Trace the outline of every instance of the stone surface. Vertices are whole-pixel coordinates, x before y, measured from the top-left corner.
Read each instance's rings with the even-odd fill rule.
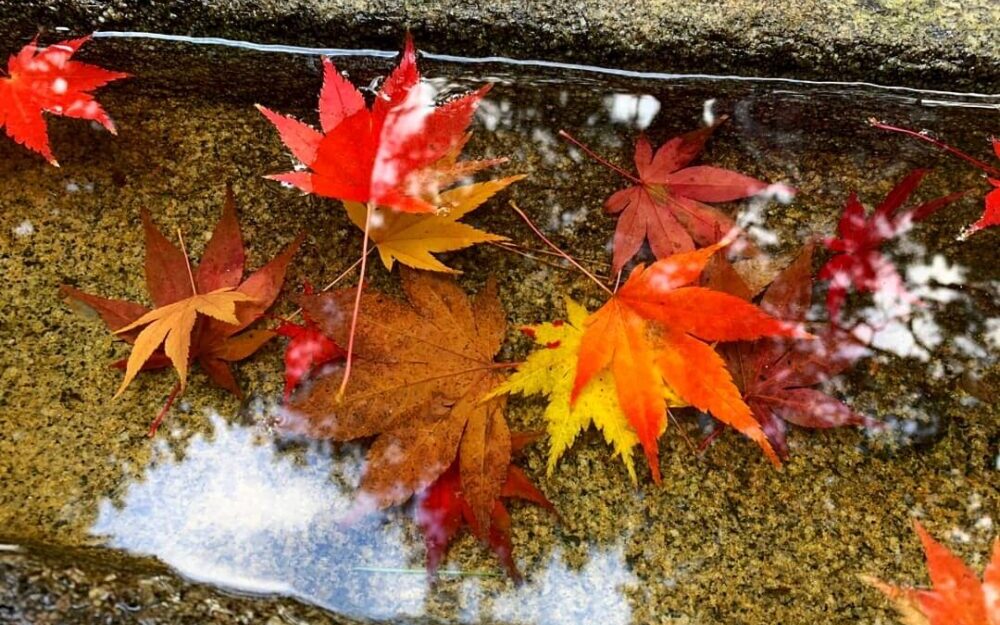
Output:
[[[43,547],[22,547],[15,550],[0,549],[0,623],[20,625],[90,625],[97,623],[148,625],[338,625],[345,623],[318,609],[281,599],[267,600],[238,597],[180,579],[155,562],[126,557],[103,549],[61,549],[56,553]]]
[[[497,55],[551,59],[654,71],[849,80],[952,89],[996,91],[1000,82],[1000,4],[992,0],[842,0],[717,0],[710,2],[663,0],[630,2],[543,0],[495,2],[460,0],[245,0],[138,3],[131,0],[0,0],[0,27],[8,36],[23,39],[39,31],[65,27],[78,34],[95,30],[138,30],[324,47],[396,49],[401,31],[409,28],[427,51],[471,56]]]

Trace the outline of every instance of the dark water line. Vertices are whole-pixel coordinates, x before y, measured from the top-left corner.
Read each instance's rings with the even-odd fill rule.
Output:
[[[942,100],[936,98],[1000,99],[1000,94],[991,94],[930,90],[857,81],[823,81],[773,77],[753,77],[733,75],[687,74],[639,71],[563,62],[529,59],[517,59],[499,56],[471,57],[425,52],[421,51],[422,56],[432,60],[462,64],[496,64],[525,67],[567,70],[593,74],[661,81],[692,80],[747,82],[751,83],[874,89],[900,94],[910,94],[923,104],[937,106],[985,108],[1000,110],[1000,102],[981,102],[973,103]],[[265,44],[215,37],[198,37],[160,33],[125,31],[96,31],[92,34],[96,38],[131,38],[239,48],[261,52],[340,57],[350,57],[354,56],[392,58],[399,52],[370,49],[315,48],[280,44]]]

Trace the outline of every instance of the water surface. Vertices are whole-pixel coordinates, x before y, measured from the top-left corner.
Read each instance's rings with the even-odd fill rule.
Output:
[[[926,129],[985,157],[1000,97],[852,85],[591,71],[587,68],[441,57],[421,59],[422,70],[442,95],[464,92],[486,81],[497,83],[477,115],[468,157],[510,157],[501,173],[530,175],[466,220],[534,249],[542,246],[505,205],[512,198],[559,244],[605,273],[614,221],[600,206],[624,181],[557,137],[564,128],[614,161],[630,168],[633,139],[643,130],[656,144],[725,113],[732,117],[710,143],[701,160],[799,189],[791,203],[762,199],[726,205],[769,255],[788,255],[810,236],[830,234],[852,189],[871,207],[912,167],[934,167],[917,195],[923,199],[970,187],[977,191],[885,247],[921,304],[902,311],[875,297],[853,300],[851,317],[878,327],[873,353],[830,389],[858,410],[887,424],[885,431],[790,432],[791,460],[776,472],[751,443],[728,432],[702,456],[692,452],[708,423],[682,410],[661,441],[662,486],[653,486],[643,465],[637,489],[595,431],[583,437],[546,478],[544,441],[528,450],[519,462],[554,503],[560,519],[532,506],[513,505],[513,542],[525,583],[515,587],[488,552],[467,535],[454,545],[437,585],[423,575],[424,547],[406,508],[345,522],[362,466],[364,445],[332,445],[283,439],[273,431],[282,386],[281,346],[277,341],[237,368],[248,398],[241,403],[194,374],[183,400],[153,441],[145,430],[174,384],[170,375],[141,376],[119,400],[111,400],[121,375],[106,364],[126,353],[97,319],[79,314],[57,298],[60,283],[108,296],[145,301],[139,209],[148,208],[165,232],[183,228],[193,257],[198,257],[220,211],[225,181],[234,186],[251,267],[258,267],[303,229],[309,236],[289,275],[277,314],[292,312],[294,287],[305,281],[324,284],[359,255],[360,239],[337,202],[302,195],[261,177],[289,169],[290,158],[254,101],[314,122],[321,67],[318,55],[138,39],[103,39],[91,43],[83,56],[139,77],[99,92],[121,131],[115,138],[76,120],[50,119],[48,128],[62,168],[52,168],[8,141],[0,142],[0,261],[5,279],[0,368],[0,538],[8,544],[101,545],[159,558],[185,576],[239,592],[289,595],[349,618],[395,622],[604,623],[877,623],[891,616],[883,598],[857,581],[859,573],[923,584],[923,562],[909,522],[916,516],[971,564],[980,568],[993,538],[1000,501],[1000,425],[996,399],[1000,312],[996,231],[960,243],[955,236],[979,215],[985,184],[979,173],[920,144],[867,127],[868,116]],[[532,348],[516,327],[561,316],[564,294],[597,307],[602,293],[576,272],[485,246],[446,256],[470,291],[497,275],[511,327],[501,358],[519,360]],[[335,59],[357,84],[374,85],[395,63],[386,55],[359,51]],[[542,402],[517,398],[507,410],[512,429],[540,428]],[[397,279],[374,263],[372,288],[396,289]]]

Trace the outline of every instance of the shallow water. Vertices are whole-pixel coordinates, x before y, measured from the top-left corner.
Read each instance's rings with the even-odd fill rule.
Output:
[[[546,478],[544,442],[531,447],[519,461],[561,513],[558,519],[533,506],[512,506],[515,557],[527,581],[518,587],[504,577],[495,559],[467,534],[453,546],[436,586],[423,575],[424,547],[406,508],[346,522],[365,447],[285,440],[273,432],[282,386],[281,345],[276,341],[237,368],[248,399],[239,403],[195,372],[185,395],[154,441],[144,433],[174,384],[171,375],[143,375],[119,400],[111,401],[121,375],[106,364],[126,353],[97,320],[70,309],[56,294],[61,283],[106,296],[145,301],[139,209],[148,208],[164,232],[182,228],[196,259],[219,215],[225,182],[233,183],[251,267],[258,267],[303,229],[309,236],[290,273],[277,315],[293,311],[293,287],[305,281],[325,283],[357,259],[361,239],[336,202],[302,195],[261,177],[290,168],[290,158],[269,123],[249,105],[255,101],[313,122],[321,70],[318,56],[134,39],[102,39],[81,56],[139,77],[99,92],[120,130],[115,138],[75,120],[49,119],[50,136],[62,168],[52,168],[8,141],[0,141],[0,259],[5,277],[0,380],[0,542],[104,545],[158,558],[186,576],[239,592],[289,595],[349,618],[412,622],[582,623],[885,623],[892,616],[883,598],[856,578],[863,573],[916,584],[927,579],[910,520],[915,517],[976,568],[983,566],[1000,508],[1000,422],[996,392],[1000,313],[997,230],[960,242],[955,236],[980,213],[985,184],[980,173],[910,140],[867,127],[868,116],[934,132],[984,157],[1000,96],[949,94],[856,85],[601,73],[578,68],[422,59],[421,69],[443,96],[496,82],[477,117],[468,157],[510,157],[502,172],[530,175],[466,219],[533,249],[542,247],[505,204],[512,198],[560,245],[601,269],[615,224],[599,207],[624,181],[557,137],[564,128],[615,162],[630,168],[633,138],[643,129],[656,144],[722,113],[732,116],[709,144],[701,160],[799,189],[793,202],[755,200],[727,205],[767,252],[781,257],[812,235],[830,235],[852,189],[871,207],[911,168],[935,167],[917,193],[922,200],[969,187],[976,191],[885,247],[922,303],[903,315],[876,310],[868,296],[852,300],[852,316],[880,326],[875,353],[838,381],[834,393],[889,427],[877,433],[848,429],[817,433],[791,428],[791,460],[775,471],[751,443],[729,432],[699,457],[689,446],[707,433],[705,421],[682,409],[661,440],[662,486],[654,486],[640,461],[638,489],[595,431],[583,437]],[[578,273],[485,246],[445,256],[471,291],[496,274],[511,326],[501,359],[521,360],[531,347],[516,327],[561,316],[566,293],[596,308],[602,295]],[[368,85],[394,65],[386,56],[351,54],[335,59],[357,84]],[[507,415],[513,429],[542,428],[540,400],[513,398]],[[372,287],[395,290],[396,278],[373,262]]]

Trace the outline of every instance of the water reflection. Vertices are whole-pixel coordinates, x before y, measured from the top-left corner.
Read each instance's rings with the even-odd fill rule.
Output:
[[[188,577],[239,591],[289,594],[346,614],[375,617],[420,614],[428,587],[422,576],[378,574],[371,570],[408,568],[422,565],[422,554],[407,540],[402,522],[379,515],[348,521],[346,516],[353,502],[351,485],[359,478],[362,456],[353,449],[334,454],[328,446],[311,446],[298,459],[278,452],[272,439],[255,428],[227,424],[219,415],[211,415],[213,437],[196,436],[187,446],[183,459],[176,459],[162,443],[143,480],[131,487],[120,506],[104,500],[91,533],[105,537],[110,545],[158,557]]]
[[[280,452],[273,438],[259,428],[228,424],[218,414],[211,414],[214,435],[193,437],[179,459],[161,439],[143,480],[132,485],[121,503],[103,500],[91,532],[111,546],[159,558],[189,578],[241,592],[290,595],[357,619],[424,616],[434,591],[424,572],[424,547],[403,512],[376,513],[359,519],[352,512],[363,459],[360,448],[331,449],[328,445],[312,445],[298,455]],[[442,580],[460,577],[461,607],[468,623],[489,615],[504,622],[550,624],[599,622],[611,625],[631,622],[631,610],[624,591],[638,582],[625,563],[622,546],[594,550],[579,571],[568,565],[557,549],[539,569],[526,571],[528,582],[520,589],[502,577],[501,571],[441,570]]]

